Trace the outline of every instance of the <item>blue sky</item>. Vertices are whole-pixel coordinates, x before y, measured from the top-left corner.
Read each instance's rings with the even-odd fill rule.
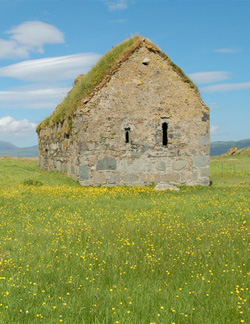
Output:
[[[250,138],[250,0],[94,0],[0,0],[0,141],[10,141],[19,146],[28,146],[37,144],[36,125],[50,114],[65,96],[70,89],[76,76],[81,73],[85,73],[113,46],[136,34],[147,37],[157,45],[194,80],[200,90],[203,100],[211,109],[211,140],[237,140]]]

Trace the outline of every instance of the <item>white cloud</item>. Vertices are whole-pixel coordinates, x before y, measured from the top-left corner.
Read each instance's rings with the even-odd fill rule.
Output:
[[[6,32],[11,35],[11,38],[19,43],[27,46],[34,50],[39,52],[43,52],[43,48],[44,44],[64,43],[64,37],[62,32],[53,25],[38,21],[27,21],[22,24],[15,27]]]
[[[239,50],[231,48],[222,48],[218,49],[215,49],[214,52],[221,53],[235,53],[239,52]]]
[[[216,82],[226,80],[229,78],[229,73],[225,71],[211,71],[207,72],[200,72],[189,74],[189,76],[195,83],[200,84],[204,84]]]
[[[24,57],[22,58],[28,57],[28,53],[27,49],[23,47],[18,45],[15,41],[9,40],[0,39],[0,59],[3,58],[9,58],[20,57]]]
[[[205,87],[201,87],[200,90],[203,92],[211,93],[218,92],[226,92],[230,91],[239,90],[249,89],[250,87],[250,82],[247,82],[243,83],[237,83],[223,84],[213,85]]]
[[[106,5],[107,5],[109,10],[111,11],[122,10],[126,9],[128,6],[128,0],[105,0]]]
[[[116,19],[118,20],[114,20],[108,21],[111,23],[123,24],[124,23],[128,20],[125,19]]]
[[[100,58],[100,54],[90,53],[83,54],[79,54],[59,57],[55,57],[37,60],[31,60],[22,62],[1,68],[0,69],[0,77],[11,77],[26,81],[37,82],[41,83],[16,88],[3,91],[0,91],[0,107],[6,108],[33,109],[54,109],[64,98],[72,87],[72,79],[81,73],[86,73],[94,64]],[[66,84],[62,84],[61,80],[67,80]]]
[[[44,44],[52,44],[63,43],[65,42],[63,33],[53,25],[38,21],[27,21],[13,28],[5,33],[11,36],[9,40],[0,39],[0,58],[16,58],[20,57],[24,58],[29,57],[30,52],[44,53]]]
[[[22,108],[31,109],[55,109],[56,105],[60,103],[66,95],[70,88],[39,88],[39,86],[32,88],[32,86],[27,86],[20,88],[7,91],[0,91],[0,107],[9,108],[17,108],[24,109]]]
[[[211,135],[216,135],[220,134],[221,130],[220,126],[218,125],[211,125]]]
[[[26,81],[32,81],[39,82],[44,81],[49,82],[53,81],[64,80],[74,78],[81,73],[86,73],[99,59],[101,55],[94,53],[85,53],[81,54],[71,55],[66,56],[46,58],[45,59],[31,60],[25,61],[15,64],[0,68],[0,77],[11,77]]]
[[[36,123],[30,122],[26,119],[21,120],[17,120],[10,116],[5,116],[7,117],[0,118],[0,136],[7,137],[14,137],[20,138],[28,136],[30,134],[34,133],[37,125]]]

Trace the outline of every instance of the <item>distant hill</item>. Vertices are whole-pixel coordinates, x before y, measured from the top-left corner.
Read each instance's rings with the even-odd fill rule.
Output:
[[[231,147],[236,146],[240,149],[250,147],[250,139],[245,139],[247,140],[233,141],[223,141],[211,142],[211,156],[214,156],[223,154],[227,152]]]
[[[38,155],[38,145],[27,147],[21,148],[16,146],[9,142],[0,141],[0,156],[24,157],[37,157]],[[240,149],[250,147],[250,139],[245,139],[247,140],[233,141],[223,141],[211,142],[211,156],[214,156],[223,154],[227,152],[231,147],[236,146]]]
[[[34,146],[21,148],[16,146],[9,142],[0,141],[0,156],[22,157],[37,157],[38,155],[38,145],[36,145]]]

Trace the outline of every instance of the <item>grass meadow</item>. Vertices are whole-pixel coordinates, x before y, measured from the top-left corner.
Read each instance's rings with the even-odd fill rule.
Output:
[[[250,157],[236,157],[237,160],[213,158],[211,163],[212,187],[182,187],[179,192],[157,192],[151,187],[84,188],[61,173],[40,171],[36,161],[20,160],[0,160],[0,324],[35,324],[39,323],[54,324],[60,323],[71,324],[221,324],[250,323],[249,291],[250,287],[250,238],[249,233],[250,211]]]

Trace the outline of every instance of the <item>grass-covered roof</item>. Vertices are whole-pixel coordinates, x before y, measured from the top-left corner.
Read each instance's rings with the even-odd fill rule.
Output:
[[[82,99],[90,97],[96,87],[102,83],[106,76],[112,73],[118,68],[120,63],[124,61],[136,50],[144,43],[147,48],[159,54],[171,63],[174,70],[182,77],[183,81],[188,82],[192,88],[193,88],[199,93],[198,89],[195,85],[178,66],[173,63],[168,56],[164,53],[156,46],[147,39],[139,36],[135,36],[114,47],[102,57],[94,67],[86,74],[81,76],[75,84],[72,90],[67,95],[64,100],[60,103],[52,114],[38,125],[37,132],[44,128],[46,128],[64,121],[68,119],[68,124],[71,124],[70,119],[76,111],[78,105]]]

